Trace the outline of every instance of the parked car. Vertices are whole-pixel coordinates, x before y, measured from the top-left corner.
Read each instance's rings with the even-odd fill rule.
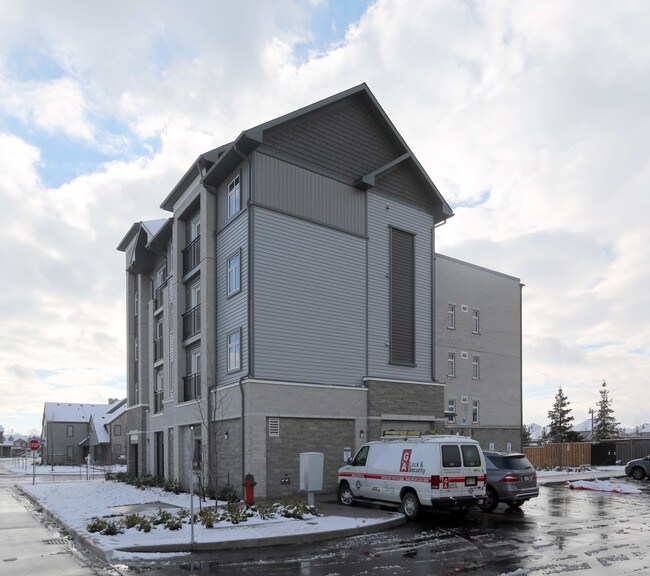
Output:
[[[501,501],[512,509],[518,509],[524,502],[539,495],[536,471],[524,454],[489,451],[484,451],[487,473],[487,481],[486,496],[478,508],[488,512],[494,510]]]
[[[637,459],[629,461],[625,467],[625,471],[626,475],[631,477],[637,480],[641,480],[645,477],[650,477],[650,455],[643,458]]]

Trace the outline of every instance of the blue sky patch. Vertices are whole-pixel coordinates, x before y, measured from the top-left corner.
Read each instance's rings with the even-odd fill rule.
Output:
[[[464,208],[474,208],[480,206],[484,204],[490,199],[491,195],[491,190],[487,190],[483,191],[479,198],[475,199],[471,199],[463,200],[456,202],[450,202],[451,209]]]

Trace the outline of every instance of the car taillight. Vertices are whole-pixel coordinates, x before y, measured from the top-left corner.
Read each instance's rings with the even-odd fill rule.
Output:
[[[499,482],[517,482],[519,481],[519,477],[517,475],[513,474],[507,474],[507,475],[501,478]]]
[[[438,475],[432,475],[431,478],[431,488],[434,489],[439,489],[440,485],[440,476]]]

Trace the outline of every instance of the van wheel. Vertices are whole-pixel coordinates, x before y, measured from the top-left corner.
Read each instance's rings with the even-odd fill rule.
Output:
[[[417,495],[412,491],[406,491],[402,497],[402,502],[401,509],[402,513],[406,516],[408,520],[414,520],[417,516],[419,512],[420,508],[420,504]]]
[[[486,495],[482,502],[478,504],[480,509],[486,512],[490,512],[494,510],[498,506],[499,502],[498,496],[495,491],[492,487],[488,486],[486,490]]]
[[[354,500],[354,496],[348,484],[343,482],[339,487],[338,492],[338,500],[339,504],[348,506],[352,506],[356,505],[356,501]]]

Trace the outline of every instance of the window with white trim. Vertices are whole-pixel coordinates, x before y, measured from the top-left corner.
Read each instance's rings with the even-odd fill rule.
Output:
[[[230,218],[236,214],[241,210],[241,200],[240,181],[240,177],[238,173],[228,185],[228,218]]]
[[[455,362],[456,356],[454,352],[448,352],[448,369],[447,376],[451,377],[455,377]]]
[[[227,295],[230,296],[240,291],[241,283],[241,252],[239,251],[229,258],[227,264],[228,273],[227,280]]]
[[[473,328],[473,333],[475,334],[479,334],[480,332],[480,314],[479,310],[475,309],[474,308],[472,312]]]
[[[239,329],[227,336],[227,371],[230,372],[236,371],[241,369],[241,329]]]
[[[472,423],[476,424],[479,423],[479,400],[473,400],[472,407]]]
[[[69,437],[73,437],[74,435],[74,425],[70,425],[70,424],[66,426],[66,436]]]
[[[448,398],[447,401],[447,408],[446,412],[449,414],[448,417],[448,421],[452,423],[456,422],[456,402],[455,398]]]
[[[455,329],[455,305],[453,304],[448,304],[447,319],[447,328],[450,329]]]
[[[472,359],[472,378],[476,380],[480,379],[480,360],[479,356],[473,356]]]

